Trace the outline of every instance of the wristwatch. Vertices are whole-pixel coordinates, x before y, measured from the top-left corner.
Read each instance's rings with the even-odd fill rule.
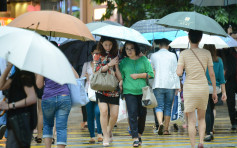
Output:
[[[13,109],[16,109],[15,102],[12,102]]]

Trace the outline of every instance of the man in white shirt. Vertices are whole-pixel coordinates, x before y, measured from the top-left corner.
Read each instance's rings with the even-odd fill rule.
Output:
[[[168,128],[169,128],[169,124],[171,115],[171,109],[176,89],[180,89],[180,82],[179,78],[176,73],[177,65],[177,59],[175,54],[171,52],[168,51],[169,47],[169,45],[168,47],[169,41],[166,39],[161,39],[159,42],[159,46],[160,50],[151,55],[151,63],[153,68],[155,72],[155,76],[152,88],[156,97],[158,104],[158,105],[155,109],[159,124],[158,134],[161,135],[170,135]],[[165,125],[163,125],[163,117],[164,115]]]

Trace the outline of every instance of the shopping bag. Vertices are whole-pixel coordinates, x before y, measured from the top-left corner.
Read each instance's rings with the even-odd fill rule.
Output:
[[[179,118],[183,118],[183,113],[181,109],[181,99],[179,91],[177,95],[177,96],[174,97],[174,102],[172,108],[171,117],[171,121],[178,120]]]
[[[88,90],[88,97],[90,101],[96,102],[96,99],[95,90],[91,89],[91,87],[89,83]]]
[[[72,106],[85,106],[89,101],[87,94],[85,90],[84,85],[86,77],[82,78],[80,78],[76,79],[77,83],[77,85],[72,84],[68,84],[68,88],[69,88],[72,101]]]
[[[117,122],[121,121],[128,118],[127,112],[126,109],[126,101],[121,99],[120,98],[119,112]]]

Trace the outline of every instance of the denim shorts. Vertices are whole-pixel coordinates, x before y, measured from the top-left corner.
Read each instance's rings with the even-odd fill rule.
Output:
[[[67,145],[67,123],[69,114],[71,109],[72,103],[70,95],[59,95],[61,96],[57,96],[45,99],[42,100],[42,104],[43,120],[43,138],[53,138],[53,134],[54,120],[56,117],[56,123],[57,141],[57,145]]]
[[[157,100],[158,105],[155,109],[156,112],[163,112],[164,116],[171,116],[171,109],[174,98],[175,93],[175,89],[171,89],[159,88],[155,88],[157,89],[153,89],[154,94]]]

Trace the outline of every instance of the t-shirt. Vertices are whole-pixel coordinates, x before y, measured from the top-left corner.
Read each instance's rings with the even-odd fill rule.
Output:
[[[205,74],[204,70],[205,69],[206,72],[207,67],[208,66],[213,66],[213,62],[212,59],[211,54],[208,50],[204,49],[196,48],[197,49],[193,49],[194,53],[196,54],[200,61],[201,61],[202,65],[200,63],[196,57],[190,49],[185,50],[181,52],[178,62],[178,65],[184,66],[184,68],[186,72],[186,77],[185,84],[200,84],[207,83],[206,73]],[[204,67],[205,68],[203,70],[202,64]]]
[[[24,89],[25,85],[27,87],[33,87],[36,89],[35,79],[35,75],[33,73],[25,71],[20,71],[17,67],[16,70],[14,74],[9,78],[12,79],[11,85],[9,89],[9,95],[8,102],[10,103],[19,101],[26,98],[27,97]],[[31,129],[33,129],[36,127],[37,121],[37,111],[36,104],[34,104],[23,108],[11,109],[8,111],[7,116],[8,118],[12,116],[13,115],[25,112],[30,112],[31,114],[31,120],[30,118],[31,124]],[[9,124],[8,127],[9,128],[10,128]]]
[[[142,93],[142,88],[146,86],[147,86],[146,79],[140,78],[135,80],[131,78],[130,74],[135,74],[146,73],[153,78],[154,76],[153,70],[151,65],[148,59],[144,56],[143,56],[136,60],[133,60],[127,57],[123,59],[121,63],[120,64],[120,71],[122,75],[123,83],[123,94],[141,95]]]
[[[68,84],[61,85],[47,78],[43,78],[45,79],[44,82],[45,80],[44,92],[42,98],[43,100],[49,98],[54,97],[60,95],[68,95],[70,94],[69,89],[67,85]]]

